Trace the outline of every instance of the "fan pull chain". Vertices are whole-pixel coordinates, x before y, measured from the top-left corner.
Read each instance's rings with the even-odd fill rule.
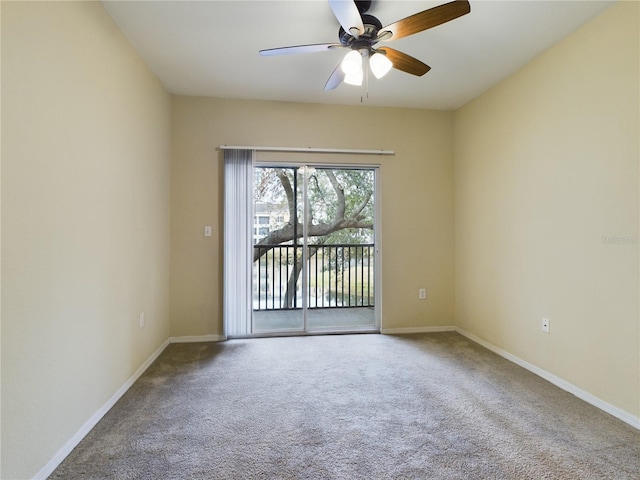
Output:
[[[364,77],[363,88],[364,92],[362,93],[361,94],[361,105],[363,102],[363,98],[366,98],[368,101],[369,95],[369,74],[370,70],[369,63],[369,55],[366,55],[366,58],[364,64]]]

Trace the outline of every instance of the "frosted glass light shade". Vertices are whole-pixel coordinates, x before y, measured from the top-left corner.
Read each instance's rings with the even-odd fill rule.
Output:
[[[363,72],[361,68],[360,70],[352,73],[345,74],[344,82],[348,84],[357,86],[361,86],[363,82]]]
[[[360,72],[360,75],[362,75],[362,57],[359,51],[355,50],[351,50],[344,58],[341,64],[341,67],[346,76]]]
[[[370,59],[369,64],[372,72],[376,78],[380,79],[389,72],[393,65],[391,61],[384,55],[380,53],[375,53]]]

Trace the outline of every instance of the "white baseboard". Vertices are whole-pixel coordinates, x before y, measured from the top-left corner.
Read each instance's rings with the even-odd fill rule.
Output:
[[[567,381],[548,372],[482,339],[471,333],[457,327],[454,330],[472,341],[481,345],[489,350],[535,374],[586,402],[619,419],[637,429],[640,429],[640,418],[610,404],[586,391],[583,390]]]
[[[382,334],[401,334],[424,333],[449,332],[457,330],[455,326],[431,326],[429,327],[414,327],[392,328],[382,328],[381,331]]]
[[[35,476],[34,480],[46,479],[62,462],[80,442],[104,416],[159,356],[169,344],[174,343],[211,342],[224,341],[226,337],[219,335],[204,335],[202,336],[193,336],[171,337],[164,342],[136,371],[116,392],[76,433],[53,457]]]
[[[218,342],[226,340],[226,336],[220,335],[203,335],[199,336],[188,336],[170,337],[169,342],[173,344],[174,343],[187,343],[210,342]]]
[[[76,433],[52,458],[35,476],[34,480],[46,479],[62,462],[80,442],[115,404],[147,369],[153,363],[169,344],[169,340],[166,340],[136,371],[116,392]]]

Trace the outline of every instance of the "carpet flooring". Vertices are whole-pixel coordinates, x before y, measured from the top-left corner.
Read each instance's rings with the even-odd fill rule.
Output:
[[[49,478],[54,479],[583,479],[640,479],[640,432],[461,336],[452,332],[398,336],[366,334],[232,340],[221,343],[172,344],[82,441]]]

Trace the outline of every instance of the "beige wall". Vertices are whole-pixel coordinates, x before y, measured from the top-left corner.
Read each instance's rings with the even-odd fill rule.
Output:
[[[307,147],[387,149],[397,152],[393,157],[354,157],[354,161],[377,162],[381,163],[382,241],[383,254],[382,271],[382,328],[415,327],[453,325],[453,226],[452,113],[420,110],[330,106],[252,101],[243,101],[173,96],[172,155],[171,336],[222,334],[222,205],[223,183],[221,166],[222,156],[216,149],[221,145],[298,146]],[[214,236],[209,238],[203,236],[203,225],[214,225]],[[428,289],[428,301],[417,300],[420,286]],[[336,161],[335,157],[325,156],[326,161]]]
[[[29,478],[36,474],[169,336],[169,272],[170,98],[128,43],[99,3],[2,2],[2,443],[2,478]],[[138,313],[146,312],[146,327],[138,328]]]
[[[638,232],[639,194],[638,3],[618,4],[504,82],[454,114],[419,110],[329,106],[168,96],[98,3],[2,3],[2,342],[2,478],[28,478],[34,476],[169,336],[222,335],[222,171],[219,144],[395,149],[394,157],[355,157],[353,161],[381,164],[383,275],[383,328],[458,326],[636,416],[640,415],[639,381]],[[541,316],[551,318],[551,335],[540,333]],[[214,225],[214,237],[202,236],[203,225]],[[428,288],[428,301],[417,300],[419,287]],[[138,328],[138,313],[146,312],[146,328]],[[323,161],[352,161],[343,157],[322,157]]]
[[[456,325],[609,403],[637,417],[640,413],[639,379],[640,347],[638,228],[639,220],[639,57],[638,2],[620,2],[489,92],[456,112],[454,121],[456,270]],[[551,334],[541,333],[541,317],[551,319]]]

